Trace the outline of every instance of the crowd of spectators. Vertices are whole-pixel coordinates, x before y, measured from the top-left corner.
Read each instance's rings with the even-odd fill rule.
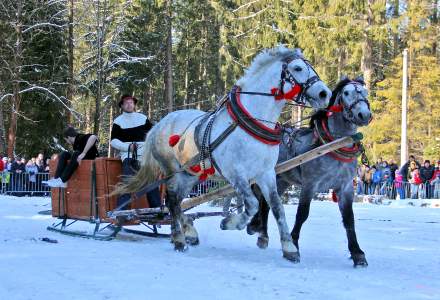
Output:
[[[439,200],[440,196],[440,159],[433,165],[430,160],[424,160],[423,166],[414,156],[410,156],[409,160],[400,168],[393,160],[385,161],[381,159],[373,165],[362,164],[358,168],[357,172],[356,185],[357,194],[378,195],[385,195],[392,199],[398,198],[403,199],[410,198],[415,199],[419,198],[430,199],[434,198]]]
[[[45,159],[43,154],[41,153],[34,157],[28,159],[18,156],[13,158],[3,157],[0,162],[1,186],[0,193],[18,196],[44,196],[49,194],[50,190],[41,183],[49,178],[49,163],[50,159]]]

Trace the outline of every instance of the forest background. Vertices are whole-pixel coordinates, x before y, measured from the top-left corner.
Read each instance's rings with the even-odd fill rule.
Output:
[[[113,155],[109,143],[111,123],[120,112],[117,105],[118,98],[125,93],[134,94],[140,101],[138,109],[157,122],[170,111],[189,108],[208,110],[231,88],[260,50],[281,44],[301,48],[325,82],[332,88],[344,74],[351,77],[363,75],[369,91],[374,120],[364,131],[367,153],[372,161],[381,157],[398,159],[400,155],[402,68],[402,50],[408,49],[409,62],[408,73],[408,152],[420,158],[440,159],[440,24],[440,1],[416,0],[309,0],[305,1],[273,0],[134,0],[130,1],[112,0],[1,0],[0,6],[0,154],[30,156],[43,151],[47,156],[58,151],[56,141],[68,123],[82,131],[98,134],[101,155]],[[310,112],[288,107],[282,114],[283,121],[295,120]]]

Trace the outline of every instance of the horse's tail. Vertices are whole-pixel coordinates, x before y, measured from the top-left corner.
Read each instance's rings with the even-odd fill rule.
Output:
[[[115,186],[115,190],[110,195],[119,195],[129,193],[133,193],[141,190],[144,186],[153,182],[157,180],[162,172],[161,167],[158,161],[154,158],[152,148],[154,145],[154,127],[148,134],[144,144],[143,158],[142,160],[141,167],[137,173],[133,176],[126,178],[120,183]]]

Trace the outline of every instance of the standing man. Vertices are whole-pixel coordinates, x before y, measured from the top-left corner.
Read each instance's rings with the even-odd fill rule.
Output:
[[[122,161],[122,176],[133,176],[139,169],[139,162],[142,158],[143,152],[143,146],[147,132],[151,129],[152,124],[145,115],[135,111],[136,105],[138,101],[136,98],[129,95],[123,95],[120,99],[118,105],[122,110],[122,114],[115,119],[112,127],[111,138],[111,146],[119,151],[119,154]],[[159,207],[161,203],[159,188],[157,188],[146,194],[151,208],[152,207]],[[130,198],[130,193],[119,196],[117,204],[119,206],[127,202]]]
[[[432,198],[433,190],[430,180],[434,177],[435,169],[433,165],[432,166],[429,160],[425,160],[423,167],[420,168],[420,177],[424,185],[425,191],[425,199],[430,199]]]
[[[78,167],[82,160],[94,160],[98,155],[98,151],[96,146],[97,138],[94,134],[80,134],[72,127],[68,127],[64,132],[64,137],[65,141],[73,146],[73,153],[65,151],[60,154],[55,176],[55,177],[47,181],[41,182],[51,187],[65,187],[67,186],[66,182],[70,179],[73,174]]]

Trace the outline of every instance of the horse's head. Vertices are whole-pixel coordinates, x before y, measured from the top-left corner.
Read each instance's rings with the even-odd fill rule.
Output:
[[[304,57],[300,49],[297,48],[288,56],[284,60],[283,69],[281,77],[282,82],[284,81],[292,85],[296,84],[300,86],[301,90],[296,99],[296,102],[308,104],[315,109],[319,109],[326,108],[332,94],[331,90],[326,86],[312,66]]]
[[[331,100],[331,105],[341,106],[343,115],[346,120],[358,126],[364,126],[368,125],[372,118],[372,114],[370,109],[370,105],[368,99],[368,92],[366,88],[362,76],[352,80],[344,76],[337,85],[334,91],[333,90],[334,95]]]

